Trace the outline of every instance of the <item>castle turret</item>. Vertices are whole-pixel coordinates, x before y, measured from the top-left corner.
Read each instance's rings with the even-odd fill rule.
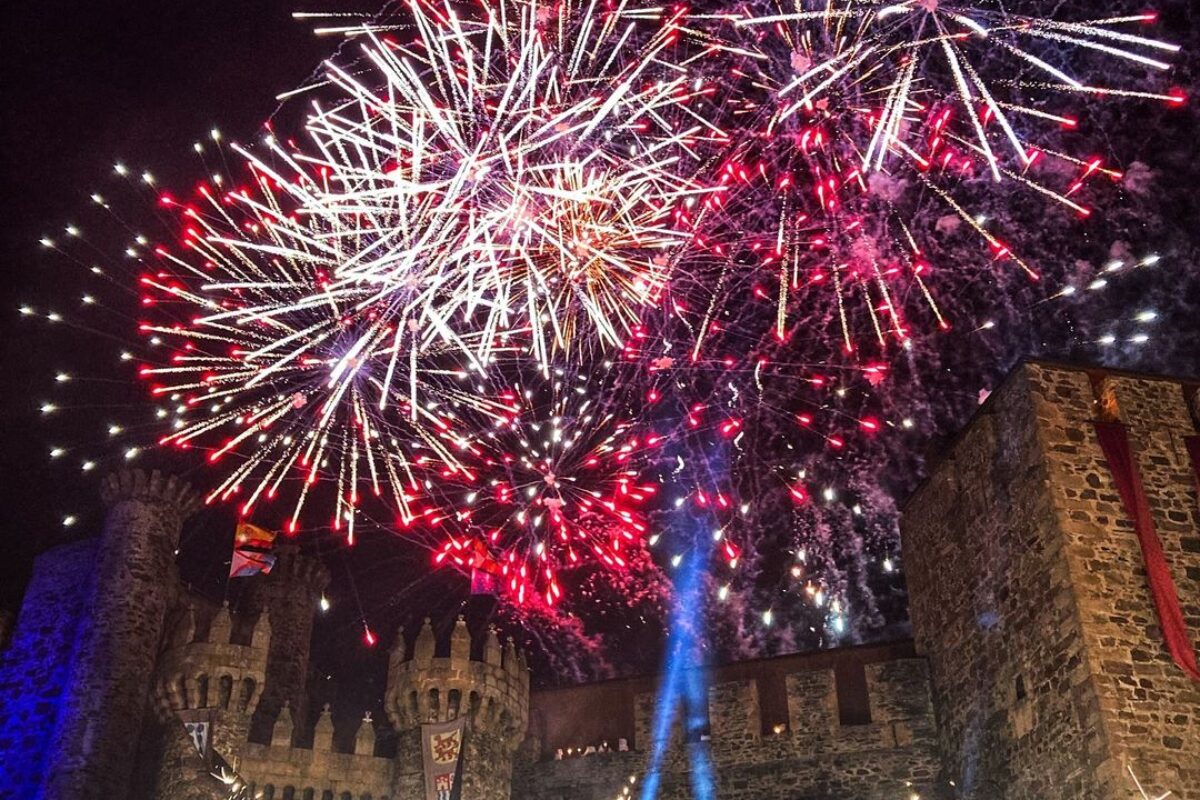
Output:
[[[210,785],[213,766],[221,761],[233,765],[239,764],[252,717],[264,687],[272,625],[267,613],[259,615],[247,643],[234,642],[233,623],[227,606],[223,606],[212,619],[206,636],[197,636],[192,610],[187,608],[172,638],[172,645],[161,655],[155,689],[156,707],[165,732],[164,755],[159,775],[157,795],[162,798],[187,796],[187,791],[197,784]]]
[[[329,580],[328,572],[318,560],[302,554],[298,545],[288,542],[276,547],[276,564],[268,575],[255,578],[245,601],[248,615],[269,613],[272,630],[267,667],[267,680],[251,723],[250,738],[255,742],[270,743],[275,721],[286,703],[297,728],[303,728],[309,724],[306,685],[315,610],[319,599]]]
[[[929,657],[948,776],[962,798],[1115,800],[1139,796],[1127,770],[1135,769],[1148,795],[1200,799],[1200,696],[1194,643],[1200,638],[1200,517],[1195,488],[1200,472],[1200,441],[1189,406],[1196,387],[1172,380],[1034,362],[1022,366],[997,389],[904,510],[902,533],[911,612],[918,646]]]
[[[398,797],[419,797],[424,795],[422,725],[463,719],[462,800],[509,800],[514,756],[527,728],[529,696],[529,674],[523,658],[510,643],[502,654],[494,631],[489,631],[481,649],[484,661],[471,660],[471,638],[465,622],[460,616],[450,637],[449,657],[436,657],[434,635],[428,619],[416,638],[412,659],[405,659],[405,641],[401,635],[391,655],[385,707],[398,736],[395,791]]]
[[[61,701],[45,767],[42,796],[75,800],[125,798],[133,769],[149,693],[147,677],[153,673],[167,610],[176,587],[174,557],[183,521],[197,506],[197,497],[186,484],[172,477],[135,470],[109,475],[102,485],[102,498],[108,509],[102,534],[96,550],[90,591],[73,649],[70,672]]]

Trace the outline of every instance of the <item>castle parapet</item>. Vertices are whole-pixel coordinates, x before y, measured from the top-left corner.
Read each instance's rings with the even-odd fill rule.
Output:
[[[212,620],[206,636],[197,637],[193,610],[189,607],[172,638],[172,644],[160,659],[154,696],[160,713],[164,719],[188,711],[212,709],[250,715],[256,707],[264,687],[271,630],[269,618],[265,613],[256,620],[249,644],[234,643],[233,638],[233,623],[228,607],[224,605]]]
[[[397,797],[393,785],[394,761],[388,757],[375,755],[375,723],[367,713],[355,733],[353,752],[343,752],[335,746],[331,708],[327,704],[315,724],[312,748],[294,746],[294,722],[290,708],[286,704],[275,724],[271,745],[250,743],[243,748],[239,774],[250,790],[249,796],[300,797],[341,797],[346,793],[356,798],[369,796],[375,800],[386,800]]]
[[[703,746],[709,753],[720,798],[776,797],[782,784],[797,796],[848,796],[880,799],[915,794],[932,798],[938,772],[937,743],[926,661],[914,655],[911,643],[895,643],[744,662],[715,669],[709,674],[705,724],[685,734],[678,713],[669,733],[662,768],[661,798],[687,797],[692,761],[687,744]],[[639,678],[535,692],[531,699],[531,734],[541,753],[519,767],[514,795],[531,800],[564,797],[615,797],[643,774],[658,710],[658,688],[653,678]]]
[[[523,654],[516,650],[511,639],[502,647],[494,630],[488,630],[482,649],[483,661],[471,660],[471,639],[464,620],[460,617],[450,637],[450,657],[435,657],[435,638],[428,619],[414,642],[412,659],[405,659],[404,640],[401,636],[391,654],[385,708],[398,730],[412,729],[423,723],[447,721],[465,715],[473,730],[496,737],[514,750],[524,736],[528,719],[529,671]]]

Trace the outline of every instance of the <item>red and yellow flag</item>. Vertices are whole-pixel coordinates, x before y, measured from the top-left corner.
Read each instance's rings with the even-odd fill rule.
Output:
[[[277,535],[276,533],[246,522],[239,522],[235,532],[235,538],[229,574],[231,578],[248,577],[258,574],[268,574],[274,565],[276,557],[269,552]]]

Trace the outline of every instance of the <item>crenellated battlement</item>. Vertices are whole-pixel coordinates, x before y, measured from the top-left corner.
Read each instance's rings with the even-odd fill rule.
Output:
[[[102,502],[110,509],[123,501],[131,500],[156,504],[169,508],[182,521],[201,505],[200,495],[186,482],[173,475],[165,475],[156,469],[149,473],[139,469],[117,471],[106,476],[101,482],[100,493]]]
[[[489,628],[482,645],[482,661],[471,659],[472,641],[464,619],[460,616],[451,635],[449,657],[435,657],[436,643],[430,620],[426,620],[414,642],[412,657],[406,660],[404,637],[399,637],[390,658],[385,709],[399,731],[413,729],[423,723],[450,720],[465,715],[474,731],[493,736],[514,750],[524,736],[528,721],[529,671],[523,654],[515,648],[511,639],[502,647],[496,632]]]
[[[311,749],[292,745],[297,738],[290,707],[285,705],[276,721],[270,745],[250,743],[243,748],[239,774],[251,789],[249,796],[302,797],[342,796],[344,791],[355,797],[369,796],[377,800],[387,800],[393,796],[394,761],[388,757],[375,755],[375,723],[367,713],[355,733],[353,752],[340,752],[334,746],[334,729],[330,707],[326,705],[314,726]]]
[[[171,636],[170,645],[160,657],[154,696],[161,719],[167,719],[182,712],[212,709],[249,715],[254,712],[265,684],[268,652],[271,635],[270,617],[264,612],[254,624],[249,643],[234,642],[234,625],[228,606],[224,604],[212,619],[205,636],[197,636],[194,609],[189,605]]]

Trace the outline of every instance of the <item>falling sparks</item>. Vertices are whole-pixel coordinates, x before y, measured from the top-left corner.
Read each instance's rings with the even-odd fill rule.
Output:
[[[928,415],[887,398],[932,339],[957,331],[977,342],[996,338],[1005,318],[979,298],[1001,273],[1036,286],[1045,278],[996,204],[1048,203],[1047,226],[1088,217],[1104,183],[1123,177],[1100,156],[1075,152],[1082,102],[1123,98],[1178,105],[1182,96],[1122,79],[1163,72],[1176,47],[1138,32],[1152,14],[1082,20],[1022,16],[997,2],[783,3],[710,15],[672,7],[504,1],[472,8],[431,0],[374,21],[320,29],[350,40],[312,83],[280,98],[307,110],[296,139],[271,131],[252,147],[227,142],[217,129],[192,147],[207,176],[193,193],[175,195],[146,170],[117,161],[113,180],[157,197],[155,214],[171,219],[169,236],[130,231],[111,264],[79,256],[88,225],[52,226],[41,247],[77,262],[90,277],[137,289],[142,346],[120,351],[122,369],[135,368],[154,403],[143,419],[106,422],[99,437],[130,462],[150,445],[136,436],[150,428],[158,445],[199,453],[216,476],[208,501],[281,518],[289,532],[325,525],[350,545],[364,520],[428,549],[433,566],[486,577],[511,603],[562,606],[573,570],[595,566],[615,576],[648,546],[663,567],[679,568],[696,548],[712,548],[715,599],[778,634],[792,620],[779,598],[752,597],[737,570],[771,556],[758,543],[787,549],[783,594],[816,609],[823,637],[845,636],[856,612],[844,582],[826,581],[835,535],[850,538],[879,506],[835,470],[881,439],[927,428]],[[1042,301],[1099,293],[1159,259],[1107,255],[1104,266],[1041,289]],[[1139,304],[1088,338],[1106,348],[1150,343],[1160,312]],[[690,538],[657,524],[665,508],[692,508],[706,520]],[[53,380],[64,393],[83,388],[89,377],[62,364]],[[1092,85],[1076,64],[1113,63],[1111,85]],[[77,323],[50,309],[21,304],[19,314],[41,323]],[[86,292],[71,308],[83,316],[104,311],[104,296]],[[89,472],[99,464],[55,445],[49,455]],[[117,217],[108,191],[93,194],[94,213]],[[876,550],[871,568],[891,576],[898,562]],[[75,401],[39,405],[44,416],[77,408]],[[376,644],[364,619],[363,643]]]

